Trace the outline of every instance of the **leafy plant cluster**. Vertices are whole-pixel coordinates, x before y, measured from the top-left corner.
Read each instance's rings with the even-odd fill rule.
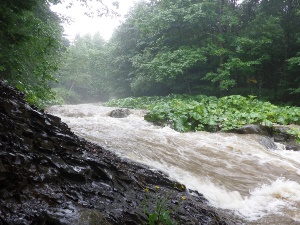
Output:
[[[296,142],[299,143],[300,143],[300,129],[298,128],[292,128],[288,130],[287,129],[287,133],[293,136],[294,137]]]
[[[170,192],[163,196],[159,196],[159,191],[160,187],[156,185],[155,190],[155,199],[152,199],[152,197],[148,196],[149,190],[150,192],[149,188],[145,188],[145,193],[143,201],[143,209],[145,215],[147,215],[148,219],[148,225],[177,225],[179,224],[174,217],[178,216],[178,212],[180,204],[187,198],[183,196],[182,195],[180,199],[176,201],[176,203],[175,207],[170,205],[169,202],[174,198],[173,194],[175,193],[174,191],[170,191]],[[179,191],[183,191],[187,188],[186,187],[177,183],[174,184],[174,189],[178,190]],[[155,209],[151,211],[148,207],[148,204],[152,205],[153,204],[153,200],[155,200]]]
[[[170,95],[166,97],[150,97],[128,98],[110,101],[105,105],[110,106],[145,109],[151,110],[145,116],[145,120],[159,124],[171,124],[174,129],[180,132],[195,131],[226,131],[242,127],[247,124],[262,124],[270,127],[274,124],[280,124],[284,125],[291,124],[300,124],[300,107],[277,106],[268,102],[264,102],[257,99],[253,96],[244,97],[239,95],[233,95],[220,98],[214,97],[210,97],[203,95]]]
[[[124,108],[139,109],[145,109],[149,110],[153,108],[157,105],[159,104],[163,104],[164,102],[169,101],[174,99],[185,98],[183,97],[187,95],[181,95],[171,94],[169,95],[164,97],[160,96],[148,96],[136,97],[132,97],[117,99],[111,100],[105,103],[106,106],[111,106],[111,107],[115,106]]]

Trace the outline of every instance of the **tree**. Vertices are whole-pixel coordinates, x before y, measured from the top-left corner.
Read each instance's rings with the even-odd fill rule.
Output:
[[[58,91],[60,96],[68,103],[76,103],[85,101],[102,100],[99,98],[105,99],[107,95],[106,90],[106,85],[102,83],[104,74],[104,48],[105,42],[98,32],[94,36],[88,35],[81,36],[77,35],[75,38],[74,42],[68,49],[64,55],[64,59],[58,72],[57,73],[57,79],[60,81],[55,90]]]
[[[60,24],[63,19],[50,10],[50,4],[58,4],[62,0],[30,0],[22,1],[0,0],[0,22],[1,26],[0,35],[0,79],[6,80],[9,84],[15,86],[25,93],[28,101],[36,104],[40,107],[44,107],[45,103],[52,100],[54,96],[49,85],[51,81],[55,81],[54,75],[59,65],[61,57],[65,47],[64,44],[66,42],[63,38],[62,32],[63,30]],[[103,1],[99,0],[100,8],[95,9],[90,15],[116,14],[112,7],[107,6]],[[79,2],[90,9],[89,0],[80,0]],[[113,2],[113,6],[117,7],[117,2]],[[76,0],[70,2],[71,6]]]
[[[217,72],[222,69],[223,65],[228,58],[228,54],[231,50],[230,42],[238,27],[238,19],[236,15],[236,1],[181,1],[183,0],[171,1],[164,0],[162,1],[151,1],[151,4],[145,4],[137,8],[134,15],[132,15],[132,24],[140,31],[144,46],[131,60],[135,69],[133,72],[134,76],[131,85],[135,91],[141,91],[144,93],[158,84],[164,84],[172,92],[181,92],[192,93],[199,90],[199,86],[207,84],[203,79],[219,81],[221,90],[233,85],[231,77],[221,76]],[[213,74],[220,78],[210,78]]]
[[[0,42],[1,46],[0,65],[1,65],[0,78],[5,80],[10,84],[17,87],[26,94],[27,100],[31,103],[36,103],[42,105],[42,101],[53,97],[47,82],[54,79],[52,72],[56,70],[59,60],[58,58],[63,49],[62,42],[62,29],[59,24],[60,20],[49,8],[49,3],[45,1],[29,0],[31,1],[2,1],[0,8],[0,19],[2,26],[0,33]]]
[[[233,94],[254,95],[276,101],[280,100],[287,101],[294,95],[298,96],[300,92],[299,65],[300,51],[299,47],[300,27],[300,0],[245,0],[242,4],[238,4],[236,0],[151,0],[138,3],[129,14],[126,21],[118,27],[111,40],[104,46],[103,57],[98,57],[98,68],[102,68],[103,72],[99,77],[98,88],[118,97],[149,95],[165,95],[171,93],[205,94],[222,96]]]

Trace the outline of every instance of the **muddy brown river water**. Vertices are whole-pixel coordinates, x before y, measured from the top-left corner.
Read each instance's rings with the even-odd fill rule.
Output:
[[[188,189],[196,190],[204,195],[213,206],[226,210],[230,214],[242,218],[245,224],[300,224],[300,152],[284,150],[284,146],[278,145],[278,150],[271,150],[266,148],[259,143],[260,137],[256,135],[243,135],[227,133],[209,133],[205,132],[181,133],[175,131],[168,127],[159,127],[147,122],[143,118],[145,111],[131,110],[131,115],[125,118],[113,118],[108,115],[115,108],[104,107],[99,104],[83,104],[81,105],[73,105],[53,106],[47,109],[48,113],[58,116],[78,135],[98,144],[114,152],[123,157],[148,165],[154,169],[162,171],[172,178],[186,185]]]

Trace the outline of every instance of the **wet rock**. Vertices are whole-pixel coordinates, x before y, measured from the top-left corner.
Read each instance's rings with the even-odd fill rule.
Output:
[[[151,170],[147,167],[119,158],[112,153],[94,144],[88,142],[78,137],[57,117],[46,114],[29,105],[23,98],[23,94],[0,81],[0,217],[0,224],[17,224],[28,225],[47,224],[52,225],[75,224],[144,224],[147,220],[147,216],[142,212],[146,203],[148,211],[154,211],[156,204],[156,199],[163,199],[167,196],[171,196],[167,204],[179,224],[233,224],[235,223],[220,214],[213,208],[207,204],[207,200],[200,194],[190,195],[184,186],[177,186],[161,172]],[[179,204],[179,201],[184,194],[187,199]]]
[[[121,108],[123,109],[116,109],[111,112],[109,116],[111,117],[118,118],[124,118],[130,115],[130,110],[125,108]]]
[[[285,142],[289,141],[292,137],[291,136],[287,131],[289,130],[289,128],[285,126],[275,126],[273,129],[273,134],[272,132],[275,141],[278,142]]]
[[[260,140],[260,144],[264,146],[268,149],[271,149],[276,150],[277,148],[277,146],[274,142],[272,138],[266,137],[261,137]]]
[[[79,213],[79,217],[77,221],[74,221],[74,225],[96,225],[100,224],[111,225],[111,223],[109,223],[103,215],[103,214],[96,210],[92,209],[84,209]]]
[[[268,132],[267,128],[261,125],[251,124],[247,124],[249,125],[246,125],[238,129],[233,130],[237,133],[242,134],[256,134],[265,136],[269,136],[269,132]]]
[[[273,127],[272,134],[274,141],[285,145],[286,150],[300,151],[300,144],[298,143],[293,135],[288,132],[293,128],[299,129],[299,126],[293,125],[281,126],[283,125],[276,125]]]
[[[277,149],[277,147],[275,143],[279,143],[285,145],[285,149],[287,150],[300,151],[300,144],[296,142],[295,138],[288,132],[291,128],[293,126],[289,125],[285,126],[281,125],[275,125],[274,127],[270,128],[266,127],[262,125],[258,125],[250,124],[251,125],[246,125],[238,129],[233,130],[230,132],[233,132],[241,134],[256,134],[262,136],[260,139],[260,143],[264,146],[269,149]]]

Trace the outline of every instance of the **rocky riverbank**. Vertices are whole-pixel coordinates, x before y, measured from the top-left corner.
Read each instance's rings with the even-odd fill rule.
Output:
[[[287,126],[279,125],[275,125],[271,128],[265,127],[261,125],[259,125],[249,124],[242,127],[241,128],[230,131],[231,132],[242,134],[256,134],[260,136],[261,136],[260,141],[261,144],[266,147],[266,148],[275,150],[279,147],[274,143],[278,143],[284,146],[286,150],[300,151],[300,145],[298,141],[296,139],[294,135],[292,135],[290,131],[294,130],[292,129],[300,130],[300,127],[296,125],[285,125]]]
[[[167,206],[179,224],[235,224],[223,216],[210,206],[200,193],[191,193],[182,185],[176,184],[161,173],[117,157],[112,153],[98,146],[83,140],[71,132],[67,125],[61,122],[60,118],[40,112],[25,101],[22,93],[0,81],[0,203],[0,224],[55,224],[146,224],[147,218],[143,211],[146,205],[148,212],[153,212],[156,205],[154,200],[168,197]]]

